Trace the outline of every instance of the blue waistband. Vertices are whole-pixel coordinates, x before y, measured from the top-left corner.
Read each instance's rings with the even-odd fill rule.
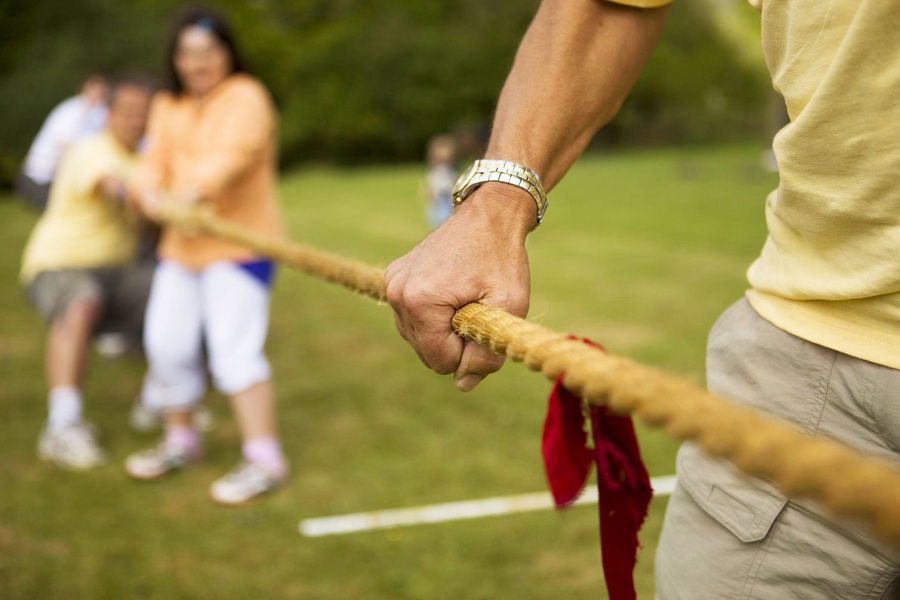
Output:
[[[256,261],[246,262],[237,262],[236,265],[247,272],[265,286],[270,287],[275,275],[275,265],[273,261],[269,259],[261,259]]]

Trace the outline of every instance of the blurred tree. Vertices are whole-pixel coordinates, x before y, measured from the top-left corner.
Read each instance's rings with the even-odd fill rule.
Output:
[[[485,129],[520,39],[539,0],[435,0],[428,2],[413,0],[221,0],[211,3],[233,18],[252,70],[267,83],[281,111],[282,161],[290,165],[306,159],[346,162],[418,159],[429,136],[439,132]],[[28,0],[0,0],[0,184],[9,182],[44,117],[55,104],[74,92],[84,74],[95,69],[142,68],[158,74],[168,22],[183,3],[176,0]],[[752,10],[743,6],[723,13],[718,0],[677,0],[661,44],[619,117],[598,139],[614,143],[699,141],[744,137],[763,125],[766,115],[767,84],[754,34],[735,36],[735,22],[752,27]]]
[[[672,7],[667,26],[656,50],[619,115],[601,138],[617,142],[691,142],[739,139],[758,134],[767,118],[767,103],[771,87],[761,55],[757,13],[746,3],[716,0],[675,1]]]

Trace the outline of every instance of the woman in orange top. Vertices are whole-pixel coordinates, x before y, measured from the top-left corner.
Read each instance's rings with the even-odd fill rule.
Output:
[[[158,251],[160,262],[154,278],[145,325],[145,345],[149,368],[140,399],[147,408],[165,412],[166,438],[155,447],[129,456],[125,466],[130,475],[140,479],[155,479],[201,458],[200,436],[192,425],[192,413],[207,389],[203,350],[205,341],[209,369],[216,387],[231,397],[243,440],[243,462],[211,486],[212,499],[224,504],[238,504],[279,487],[289,470],[276,434],[271,369],[263,351],[268,325],[269,289],[274,265],[243,247],[203,235],[191,235],[167,226],[163,232]],[[148,145],[133,192],[146,213],[156,214],[161,198],[210,206],[218,217],[240,223],[242,227],[273,236],[282,236],[282,221],[276,195],[276,111],[264,86],[245,71],[228,23],[217,13],[204,9],[190,9],[177,18],[168,46],[169,90],[154,98],[148,129]]]

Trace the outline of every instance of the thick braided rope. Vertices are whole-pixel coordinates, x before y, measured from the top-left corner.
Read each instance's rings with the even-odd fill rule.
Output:
[[[857,519],[886,541],[900,547],[900,472],[892,465],[866,457],[829,439],[809,439],[797,429],[714,396],[690,382],[626,359],[609,355],[569,337],[486,305],[473,303],[460,308],[451,321],[455,332],[525,365],[553,380],[565,372],[564,386],[595,404],[603,404],[620,413],[634,413],[648,425],[662,428],[678,439],[695,441],[710,455],[727,459],[746,473],[775,482],[790,496],[815,500],[837,517]],[[383,270],[288,241],[266,238],[204,212],[169,209],[163,213],[163,221],[182,228],[202,232],[243,245],[304,272],[384,302]]]

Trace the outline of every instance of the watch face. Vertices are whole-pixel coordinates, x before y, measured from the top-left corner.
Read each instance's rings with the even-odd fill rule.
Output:
[[[457,180],[452,192],[452,194],[455,200],[462,200],[460,196],[475,175],[478,169],[477,162],[475,162],[467,168],[460,176]]]

